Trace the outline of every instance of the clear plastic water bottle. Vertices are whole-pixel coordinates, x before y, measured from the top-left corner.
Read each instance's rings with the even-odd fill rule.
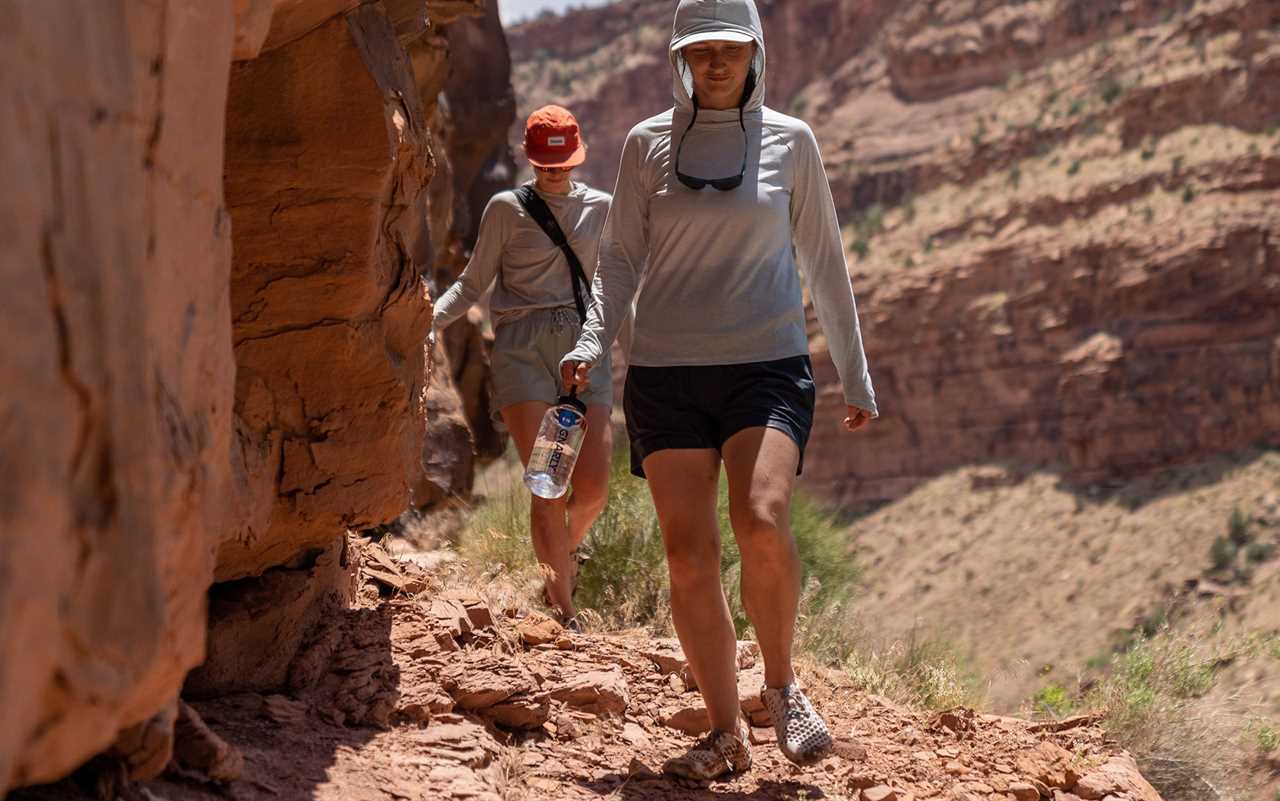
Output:
[[[557,404],[546,412],[540,426],[523,479],[526,485],[534,495],[547,499],[558,499],[567,492],[572,474],[587,427],[585,404],[576,397],[576,387],[568,395],[560,397]]]

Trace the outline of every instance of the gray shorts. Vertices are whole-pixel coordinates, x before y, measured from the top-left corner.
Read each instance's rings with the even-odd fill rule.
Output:
[[[561,392],[559,362],[574,346],[581,326],[575,308],[560,307],[534,311],[511,321],[501,323],[495,333],[495,342],[491,360],[494,388],[492,408],[495,420],[501,419],[499,413],[502,408],[524,401],[540,401],[554,405]],[[578,396],[585,404],[611,406],[613,398],[611,358],[607,356],[590,371],[590,387]]]

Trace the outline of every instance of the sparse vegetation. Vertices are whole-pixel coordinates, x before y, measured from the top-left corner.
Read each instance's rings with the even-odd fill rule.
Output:
[[[1070,694],[1065,687],[1055,683],[1047,686],[1038,691],[1032,698],[1032,707],[1035,714],[1056,718],[1066,715],[1074,706]]]
[[[850,608],[861,570],[848,551],[848,532],[809,498],[798,493],[792,505],[791,521],[805,575],[797,635],[796,650],[829,666],[844,668],[863,688],[904,702],[938,709],[980,700],[979,681],[964,668],[966,662],[948,643],[916,636],[881,647],[871,647]],[[661,534],[645,482],[629,475],[627,450],[621,447],[615,454],[609,504],[589,536],[591,557],[582,567],[576,599],[585,619],[605,629],[643,627],[659,634],[670,634],[668,580]],[[458,547],[477,579],[501,562],[510,577],[521,583],[526,601],[535,598],[542,584],[528,540],[528,495],[519,483],[485,501],[474,513]],[[723,533],[721,571],[735,626],[741,635],[750,628],[738,591],[740,557],[729,526],[727,484],[723,481],[718,505]]]
[[[1070,176],[1074,176],[1078,174],[1083,164],[1083,159],[1075,159],[1066,172]]]
[[[1196,191],[1193,185],[1188,182],[1184,187],[1182,195],[1182,201],[1185,203],[1190,203],[1196,198]]]
[[[879,204],[873,204],[863,214],[857,215],[849,225],[853,238],[851,248],[860,260],[865,260],[870,254],[870,240],[884,230],[884,208]]]
[[[1248,563],[1253,564],[1264,562],[1269,560],[1274,556],[1275,550],[1275,546],[1270,543],[1260,543],[1254,542],[1246,546],[1245,551],[1245,558]]]
[[[1254,737],[1257,748],[1259,752],[1265,755],[1270,755],[1278,749],[1280,749],[1280,729],[1271,723],[1262,723],[1257,726]]]
[[[1210,548],[1210,560],[1213,571],[1218,572],[1224,571],[1231,567],[1234,563],[1237,551],[1237,547],[1226,537],[1219,536],[1215,539]]]
[[[580,570],[576,601],[581,608],[592,611],[606,628],[617,629],[640,626],[666,634],[669,630],[669,587],[661,534],[646,483],[630,475],[627,449],[623,446],[614,453],[609,503],[588,536],[591,557]],[[846,659],[851,648],[850,630],[837,613],[845,608],[861,574],[856,562],[847,552],[847,534],[809,498],[798,493],[792,505],[791,523],[805,575],[800,644],[811,644],[810,652],[827,662],[838,663]],[[535,598],[542,583],[528,538],[528,492],[518,483],[478,506],[461,538],[460,551],[474,571],[489,570],[500,564],[523,585],[529,598]],[[739,596],[740,556],[729,525],[727,481],[722,480],[719,502],[720,525],[723,532],[721,571],[735,626],[741,635],[750,626]],[[821,619],[820,628],[808,624]]]
[[[907,642],[897,642],[884,649],[855,651],[845,662],[845,669],[865,691],[884,695],[898,701],[932,709],[943,709],[962,704],[976,704],[979,698],[977,679],[964,668],[964,661],[950,644],[934,639],[919,640],[914,631]]]
[[[1100,91],[1101,96],[1104,102],[1109,105],[1115,102],[1124,93],[1124,85],[1116,78],[1110,75],[1103,79]]]
[[[1244,546],[1251,541],[1248,516],[1237,506],[1233,508],[1228,523],[1228,536],[1231,542],[1237,546]]]

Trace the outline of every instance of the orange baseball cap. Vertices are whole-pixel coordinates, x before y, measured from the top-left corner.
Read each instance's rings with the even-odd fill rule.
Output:
[[[581,140],[580,128],[573,114],[561,106],[548,105],[534,111],[528,118],[525,129],[524,146],[529,163],[539,167],[571,167],[581,165],[586,159],[586,146]]]

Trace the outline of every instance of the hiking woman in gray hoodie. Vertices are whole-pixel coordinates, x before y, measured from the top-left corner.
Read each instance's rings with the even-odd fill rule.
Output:
[[[766,55],[759,15],[752,0],[680,0],[669,53],[674,75],[675,108],[635,125],[625,142],[613,202],[603,233],[587,324],[560,366],[565,384],[588,385],[588,371],[605,358],[634,300],[635,312],[624,400],[634,473],[647,477],[662,529],[669,567],[674,624],[709,713],[713,730],[684,755],[667,761],[664,771],[703,780],[749,768],[751,760],[738,712],[734,630],[719,579],[720,543],[716,507],[721,462],[728,476],[731,522],[741,553],[741,594],[766,664],[762,699],[773,717],[781,750],[792,762],[809,763],[830,753],[832,737],[795,680],[791,653],[801,586],[801,568],[789,523],[789,505],[812,422],[815,399],[798,268],[803,274],[842,382],[847,407],[846,429],[855,431],[877,415],[834,205],[815,138],[806,123],[763,106]]]

